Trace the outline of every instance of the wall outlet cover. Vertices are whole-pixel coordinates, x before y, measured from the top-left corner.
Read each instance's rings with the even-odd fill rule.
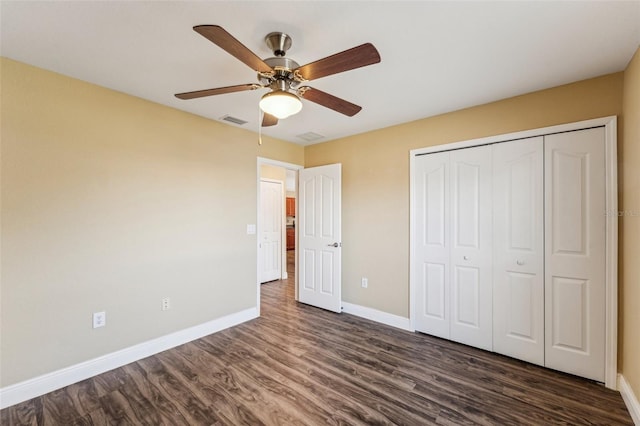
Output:
[[[93,313],[93,328],[96,329],[94,328],[104,327],[106,324],[106,312],[102,311],[103,312],[99,312]]]
[[[170,298],[168,297],[166,297],[162,299],[161,308],[163,311],[168,310],[171,308]]]

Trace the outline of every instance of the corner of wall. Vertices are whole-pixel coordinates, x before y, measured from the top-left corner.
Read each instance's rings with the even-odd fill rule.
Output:
[[[633,390],[622,374],[618,374],[618,388],[625,404],[630,414],[632,419],[636,425],[640,425],[640,403]]]
[[[632,398],[636,412],[635,422],[640,425],[640,411],[637,398],[640,391],[640,340],[637,335],[640,324],[640,316],[638,312],[640,305],[640,264],[636,261],[638,251],[640,251],[640,228],[640,121],[636,118],[640,116],[640,48],[639,46],[624,72],[622,104],[623,116],[621,128],[622,139],[619,145],[620,150],[618,159],[620,168],[619,177],[621,182],[619,211],[620,223],[619,235],[620,269],[619,274],[621,307],[619,321],[621,330],[620,339],[621,368],[619,372],[621,378],[621,393],[637,397]]]

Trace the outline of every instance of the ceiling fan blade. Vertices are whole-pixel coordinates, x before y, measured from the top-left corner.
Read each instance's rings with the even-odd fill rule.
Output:
[[[253,69],[258,72],[268,72],[273,69],[260,58],[220,26],[214,25],[199,25],[192,28],[197,32],[230,54]]]
[[[274,116],[267,113],[263,113],[262,127],[266,127],[271,126],[278,124],[278,118]]]
[[[263,87],[257,84],[245,84],[241,85],[237,85],[203,90],[175,94],[176,97],[184,100],[210,96],[223,94],[250,90],[254,90]]]
[[[306,80],[312,80],[361,67],[377,63],[381,61],[380,55],[375,47],[370,43],[361,45],[319,60],[300,67],[293,71],[302,77]]]
[[[307,86],[299,87],[299,95],[303,98],[310,101],[348,116],[354,116],[363,108],[359,106],[325,92]]]

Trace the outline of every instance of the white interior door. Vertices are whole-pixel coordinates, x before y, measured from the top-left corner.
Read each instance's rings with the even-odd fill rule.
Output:
[[[299,170],[298,215],[298,263],[299,301],[311,305],[336,312],[341,312],[341,173],[341,163]]]
[[[449,279],[450,271],[449,262],[450,252],[449,223],[449,151],[417,156],[414,165],[414,230],[414,250],[413,279],[416,284],[414,305],[416,330],[447,339],[450,337],[449,326]]]
[[[451,267],[450,286],[450,307],[451,311],[450,336],[452,340],[488,350],[492,349],[492,195],[492,146],[487,146],[450,151],[450,188],[451,238],[450,263]]]
[[[283,194],[283,183],[278,181],[266,180],[261,179],[260,184],[261,219],[260,224],[260,242],[259,249],[261,253],[260,258],[261,269],[260,280],[261,283],[280,279],[282,274],[282,261],[283,223],[284,219],[283,208],[284,201]]]
[[[493,348],[496,352],[544,366],[544,225],[543,136],[516,141],[494,144],[493,149],[493,324]]]
[[[605,359],[605,265],[606,234],[605,201],[605,174],[604,127],[545,136],[545,252],[546,260],[545,283],[545,325],[546,329],[545,364],[549,367],[599,381],[604,381]]]

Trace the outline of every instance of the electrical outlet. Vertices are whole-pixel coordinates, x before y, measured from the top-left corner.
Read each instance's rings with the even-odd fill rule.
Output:
[[[361,287],[364,288],[368,288],[368,278],[364,277],[361,280]]]
[[[93,328],[96,329],[94,328],[104,327],[106,324],[106,312],[102,311],[104,312],[99,312],[93,313]]]
[[[169,310],[171,306],[170,303],[170,298],[168,297],[166,297],[162,299],[161,308],[164,311]]]

